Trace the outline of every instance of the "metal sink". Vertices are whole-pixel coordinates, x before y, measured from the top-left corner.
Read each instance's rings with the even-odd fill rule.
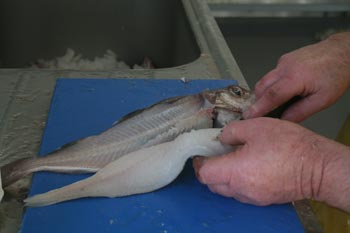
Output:
[[[138,63],[146,56],[150,57],[159,68],[179,66],[196,60],[200,55],[200,51],[182,4],[180,1],[172,0],[164,1],[160,0],[144,1],[91,1],[85,2],[77,0],[51,1],[40,0],[35,2],[20,0],[6,0],[0,2],[0,26],[2,33],[0,41],[0,59],[4,68],[25,68],[31,62],[39,58],[49,59],[65,53],[66,49],[70,48],[90,58],[102,54],[108,49],[115,51],[119,58],[131,65]]]
[[[103,1],[94,0],[86,2],[77,0],[48,1],[40,0],[32,2],[21,0],[5,0],[0,2],[0,29],[2,33],[0,40],[0,68],[5,69],[30,70],[30,64],[40,59],[51,59],[65,54],[66,49],[70,48],[87,58],[91,59],[97,56],[101,56],[109,49],[115,52],[120,60],[124,61],[130,66],[141,63],[144,57],[148,57],[154,62],[156,69],[148,72],[118,69],[114,70],[108,70],[108,76],[123,77],[148,77],[175,78],[179,77],[194,78],[232,78],[246,84],[205,2],[198,0],[185,1],[173,0],[157,0],[143,1],[139,0]],[[92,76],[88,73],[80,73],[79,77]],[[64,77],[77,75],[65,72]],[[98,76],[107,76],[102,71]]]

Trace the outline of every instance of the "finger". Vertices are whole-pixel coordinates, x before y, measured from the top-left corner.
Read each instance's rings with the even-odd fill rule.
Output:
[[[316,95],[312,95],[305,97],[293,104],[282,114],[281,119],[287,120],[295,122],[300,122],[304,120],[313,114],[326,108],[327,106],[320,96]]]
[[[221,156],[209,158],[200,157],[194,159],[193,164],[194,170],[195,168],[196,175],[199,181],[204,184],[227,184],[229,183],[230,175],[230,164],[229,166],[231,157],[228,155]]]
[[[272,85],[282,77],[278,73],[275,68],[274,70],[273,70],[269,72],[258,81],[255,86],[255,94],[257,99],[259,99],[265,91],[266,89]]]
[[[246,143],[251,137],[251,134],[254,133],[253,130],[251,130],[254,126],[253,120],[243,120],[241,121],[234,121],[225,126],[219,138],[222,143],[232,145],[242,145]]]
[[[216,193],[223,196],[228,197],[234,197],[234,192],[232,192],[230,187],[226,184],[211,184],[213,185],[208,185],[208,188],[214,193]]]
[[[192,163],[195,173],[195,175],[200,182],[203,183],[204,183],[201,179],[200,175],[199,174],[199,170],[200,170],[202,166],[204,161],[207,158],[200,156],[196,156],[195,158],[194,156]]]
[[[294,82],[290,79],[286,78],[279,80],[265,90],[261,97],[252,105],[251,105],[249,109],[243,113],[243,117],[246,119],[258,117],[263,116],[289,100],[293,97],[299,95],[303,92],[303,88],[299,82]]]
[[[243,195],[238,192],[235,191],[234,188],[229,186],[230,185],[222,184],[217,185],[215,184],[210,184],[212,185],[208,185],[209,190],[214,193],[227,197],[231,197],[243,203],[255,204],[256,206],[258,203],[258,202]]]

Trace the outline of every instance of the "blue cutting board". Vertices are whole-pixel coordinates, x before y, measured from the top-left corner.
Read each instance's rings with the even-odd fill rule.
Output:
[[[249,232],[260,233],[304,232],[297,215],[291,204],[258,207],[246,204],[211,193],[206,186],[202,185],[196,180],[190,160],[184,170],[174,182],[162,189],[150,193],[120,198],[86,198],[65,202],[50,206],[37,208],[26,208],[21,228],[22,233],[59,233],[82,232],[86,233],[125,232],[159,232],[163,233],[184,232]],[[81,138],[99,133],[110,127],[113,123],[124,115],[134,110],[142,108],[168,97],[200,92],[204,89],[219,88],[236,82],[230,80],[197,80],[186,83],[176,80],[117,79],[58,79],[40,149],[40,156],[44,156],[63,145]],[[34,174],[29,196],[57,188],[85,178],[90,175],[57,174],[45,172],[39,172]]]

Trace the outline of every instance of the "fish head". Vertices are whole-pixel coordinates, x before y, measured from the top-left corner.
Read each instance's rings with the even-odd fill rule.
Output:
[[[255,101],[255,97],[254,93],[249,90],[239,86],[235,85],[230,85],[225,88],[214,90],[204,91],[203,96],[210,104],[214,110],[217,115],[215,119],[214,126],[221,127],[225,125],[229,122],[233,120],[238,120],[242,118],[242,113]]]

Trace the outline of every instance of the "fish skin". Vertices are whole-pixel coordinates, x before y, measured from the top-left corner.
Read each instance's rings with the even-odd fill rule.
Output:
[[[228,145],[224,145],[219,142],[217,138],[220,133],[220,129],[213,129],[207,129],[193,130],[178,136],[175,140],[163,143],[132,152],[112,162],[92,176],[88,178],[60,188],[41,194],[30,197],[24,200],[26,206],[36,207],[55,204],[61,202],[84,197],[119,197],[150,192],[156,190],[165,186],[172,182],[182,171],[186,161],[191,157],[196,155],[207,156],[212,156],[221,155],[232,151],[233,147]]]
[[[88,137],[78,141],[74,144],[57,151],[45,157],[24,159],[8,164],[1,168],[1,175],[4,188],[24,176],[37,171],[47,171],[69,173],[91,173],[96,172],[107,165],[109,163],[130,152],[172,140],[180,134],[194,129],[209,128],[213,128],[213,114],[220,120],[220,112],[228,112],[232,113],[227,121],[234,120],[241,116],[242,111],[250,105],[254,100],[253,94],[243,88],[236,86],[229,86],[225,88],[211,91],[207,90],[198,94],[172,98],[164,100],[142,110],[129,114],[109,129],[98,135]]]

